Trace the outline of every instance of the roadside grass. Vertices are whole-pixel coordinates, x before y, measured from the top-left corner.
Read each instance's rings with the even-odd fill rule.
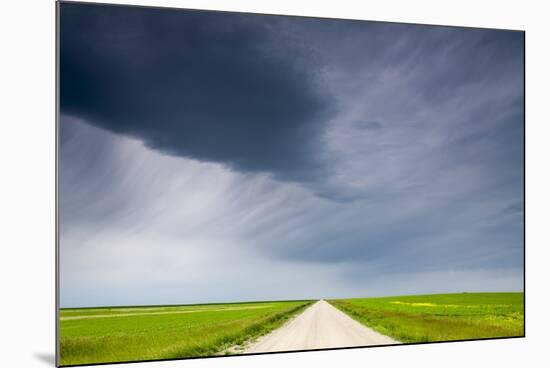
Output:
[[[60,315],[60,351],[61,365],[93,364],[103,362],[114,362],[208,356],[223,353],[230,347],[243,344],[249,340],[267,333],[283,324],[286,320],[305,309],[313,301],[287,301],[283,302],[264,302],[177,306],[62,309]]]
[[[328,300],[331,304],[365,325],[383,334],[405,343],[462,340],[486,338],[524,336],[524,293],[461,293],[453,294],[417,295],[376,298]]]

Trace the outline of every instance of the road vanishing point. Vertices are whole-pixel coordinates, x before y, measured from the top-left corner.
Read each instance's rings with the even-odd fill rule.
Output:
[[[324,300],[319,300],[297,316],[289,321],[281,327],[260,338],[246,347],[243,353],[278,352],[287,351],[365,346],[399,344],[400,342],[372,330],[353,319]]]

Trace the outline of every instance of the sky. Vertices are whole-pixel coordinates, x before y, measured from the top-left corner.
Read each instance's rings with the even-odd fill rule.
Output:
[[[60,150],[59,155],[60,295],[62,307],[81,306],[175,304],[237,301],[335,298],[473,291],[523,291],[524,40],[522,32],[328,19],[62,3],[60,14]]]

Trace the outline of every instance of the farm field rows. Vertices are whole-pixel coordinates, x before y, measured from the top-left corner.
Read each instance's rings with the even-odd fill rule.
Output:
[[[244,343],[248,340],[264,334],[282,325],[288,318],[305,309],[312,301],[286,301],[282,302],[266,302],[168,306],[93,308],[60,309],[60,347],[61,365],[92,364],[98,362],[115,362],[178,358],[213,355],[223,353],[227,348]]]
[[[524,293],[461,293],[459,294],[442,294],[353,299],[329,300],[331,304],[365,325],[383,334],[405,343],[463,340],[487,338],[524,336]]]

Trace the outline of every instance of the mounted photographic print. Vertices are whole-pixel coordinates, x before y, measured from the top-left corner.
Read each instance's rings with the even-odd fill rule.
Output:
[[[398,350],[394,345],[517,337],[524,337],[524,31],[504,30],[70,2],[58,2],[58,216],[57,365],[66,366],[375,346]]]

